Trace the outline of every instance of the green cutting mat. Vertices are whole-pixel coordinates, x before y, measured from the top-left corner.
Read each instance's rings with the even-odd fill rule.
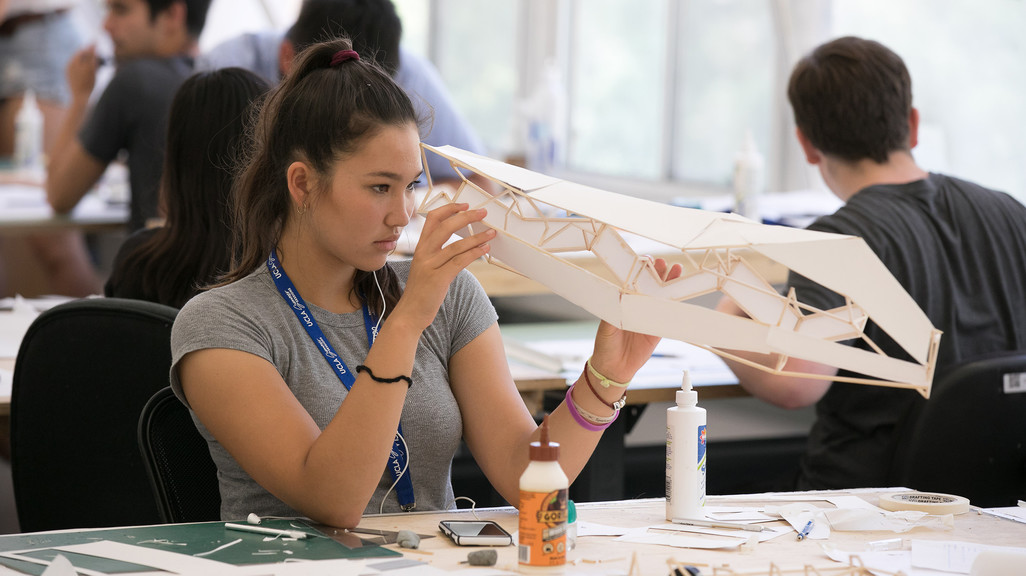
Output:
[[[50,560],[58,553],[51,548],[106,540],[190,555],[205,553],[236,540],[242,541],[202,557],[207,559],[238,565],[275,563],[290,559],[315,560],[347,558],[362,558],[403,556],[399,552],[358,539],[350,533],[344,538],[345,544],[327,537],[316,537],[297,540],[270,539],[265,535],[225,529],[223,522],[179,524],[80,531],[34,533],[0,536],[0,552],[34,550],[28,556]],[[109,574],[138,571],[139,566],[128,563],[76,554],[63,553],[77,568],[90,569]],[[319,534],[302,520],[264,520],[260,526],[282,529],[299,529]],[[0,564],[30,574],[41,574],[46,566],[0,557]]]

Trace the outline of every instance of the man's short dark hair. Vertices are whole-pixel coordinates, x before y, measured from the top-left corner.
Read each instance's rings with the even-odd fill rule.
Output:
[[[194,38],[198,38],[202,32],[204,27],[211,0],[146,0],[150,10],[150,15],[151,19],[155,19],[158,14],[166,9],[176,2],[183,2],[187,8],[186,19],[186,23],[188,34]]]
[[[854,37],[843,37],[821,45],[797,64],[790,77],[788,94],[797,126],[815,148],[826,154],[850,161],[856,161],[868,158],[878,163],[884,163],[891,152],[909,149],[909,120],[912,104],[911,80],[907,69],[898,55],[878,42]]]
[[[399,48],[402,31],[401,21],[391,0],[304,0],[297,20],[286,34],[286,38],[292,43],[297,53],[311,44],[344,35],[350,38],[356,51],[364,58],[372,58],[390,74],[394,76],[399,66]]]

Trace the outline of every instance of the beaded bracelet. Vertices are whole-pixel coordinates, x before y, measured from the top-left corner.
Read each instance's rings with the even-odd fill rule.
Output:
[[[589,372],[598,379],[603,388],[607,388],[610,386],[625,388],[629,386],[630,382],[622,383],[614,381],[604,376],[595,370],[591,363],[591,357],[586,362],[586,367]]]
[[[597,415],[586,410],[574,401],[574,406],[578,413],[580,415],[586,420],[592,424],[599,425],[607,424],[612,422],[618,417],[618,412],[614,411],[614,413],[605,417]],[[571,398],[573,400],[572,395]]]
[[[623,408],[626,404],[627,393],[625,389],[621,398],[611,403],[606,401],[597,391],[591,381],[589,370],[584,370],[584,377],[588,387],[595,397],[605,405],[613,410],[617,411]]]
[[[355,368],[357,373],[366,372],[373,381],[381,383],[396,383],[400,381],[406,381],[408,388],[412,387],[412,379],[408,376],[402,375],[392,378],[381,378],[374,375],[370,368],[364,365],[359,365]]]
[[[619,414],[619,411],[615,412],[612,420],[603,424],[594,424],[585,419],[579,412],[575,402],[572,397],[572,392],[575,385],[571,385],[568,389],[566,396],[565,403],[572,417],[575,421],[579,425],[586,430],[591,431],[602,431],[609,427]]]

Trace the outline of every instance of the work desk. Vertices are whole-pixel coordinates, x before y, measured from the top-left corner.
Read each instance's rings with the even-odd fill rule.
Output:
[[[837,574],[846,565],[828,558],[823,549],[828,545],[854,552],[864,552],[869,542],[898,539],[902,548],[909,549],[913,542],[948,542],[998,546],[1021,547],[1026,543],[1026,525],[972,511],[954,517],[951,531],[919,527],[904,533],[882,530],[853,532],[831,529],[828,538],[796,540],[796,532],[780,519],[764,525],[782,528],[779,535],[743,551],[737,547],[711,550],[622,541],[613,536],[588,536],[584,534],[601,526],[618,529],[645,528],[664,524],[665,506],[663,499],[637,500],[578,504],[577,547],[569,551],[565,574],[665,575],[680,564],[696,565],[704,574],[768,576],[771,565],[776,567],[776,573]],[[504,508],[364,516],[359,525],[359,530],[412,531],[432,538],[422,538],[418,550],[404,549],[389,543],[375,550],[390,557],[354,560],[368,566],[392,562],[420,563],[395,573],[408,574],[456,572],[481,575],[518,573],[516,538],[519,518],[515,509]],[[0,536],[0,553],[24,549],[42,550],[61,544],[113,539],[132,543],[129,549],[137,551],[141,563],[161,552],[179,552],[183,564],[218,546],[232,550],[230,542],[240,539],[232,560],[210,556],[222,561],[264,563],[280,562],[284,555],[274,552],[294,545],[285,541],[223,529],[222,522],[119,529],[115,532],[91,531],[72,531]],[[476,547],[457,547],[437,530],[441,519],[493,519],[514,536],[514,545],[495,548],[499,556],[495,568],[474,570],[462,563]],[[775,498],[788,497],[825,510],[835,507],[821,498],[826,495],[849,494],[875,505],[880,490],[709,497],[707,506],[763,507],[781,502]],[[347,568],[337,564],[331,574],[374,574],[379,572],[357,567]],[[275,566],[285,569],[295,564],[277,565],[247,570],[246,574],[275,574]],[[361,542],[343,549],[332,546],[340,556],[353,557]],[[329,573],[313,564],[288,574]],[[207,539],[188,538],[189,532],[207,534]],[[374,536],[342,532],[343,538]],[[42,551],[34,556],[43,559],[49,555]],[[805,565],[814,567],[813,571],[800,571]],[[196,573],[196,566],[181,573]],[[305,540],[294,544],[300,551]],[[226,574],[233,568],[222,565]]]
[[[734,550],[705,550],[620,542],[614,538],[597,536],[578,538],[576,548],[568,553],[568,574],[626,574],[635,556],[639,569],[633,574],[661,576],[669,572],[668,564],[682,563],[700,566],[704,574],[711,574],[713,567],[728,567],[736,571],[768,570],[770,562],[786,568],[799,568],[805,565],[821,567],[841,566],[826,557],[819,543],[828,542],[854,550],[863,550],[868,542],[897,538],[902,538],[906,546],[911,539],[944,541],[959,541],[998,546],[1026,546],[1026,525],[982,514],[973,510],[955,517],[953,530],[945,531],[917,528],[905,534],[883,531],[854,532],[832,531],[828,539],[797,541],[795,531],[758,544],[750,553]],[[578,521],[627,528],[650,526],[665,523],[665,499],[659,499],[582,503],[577,504]],[[438,521],[451,518],[474,519],[475,514],[468,510],[455,512],[400,515],[368,516],[361,521],[360,527],[394,530],[409,529],[421,534],[437,534]],[[450,569],[466,558],[468,547],[458,548],[442,537],[422,540],[421,550],[432,554],[406,554],[440,568]],[[512,534],[518,530],[518,515],[513,508],[494,508],[476,512],[477,517],[496,521]],[[760,500],[747,496],[709,496],[706,506],[756,506]],[[499,561],[496,567],[516,572],[517,558],[515,545],[499,549]],[[875,505],[878,492],[870,490],[850,492]],[[825,502],[815,501],[816,507],[833,507]],[[843,492],[819,492],[812,495],[839,494]],[[785,526],[782,520],[768,526]]]
[[[7,171],[0,170],[0,234],[8,235],[43,232],[65,229],[77,229],[85,231],[123,230],[129,214],[126,174],[118,166],[108,170],[96,188],[86,195],[69,214],[56,214],[47,202],[42,182],[34,182]]]

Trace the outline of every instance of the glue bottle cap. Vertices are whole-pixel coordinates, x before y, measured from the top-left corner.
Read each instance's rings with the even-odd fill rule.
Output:
[[[559,443],[549,441],[548,425],[547,423],[548,415],[545,415],[542,423],[540,427],[540,438],[539,442],[531,442],[529,450],[530,461],[558,461],[559,455]]]
[[[692,386],[690,376],[688,371],[684,369],[683,373],[681,389],[676,392],[676,405],[685,407],[697,405],[698,398],[697,391],[694,390]]]

